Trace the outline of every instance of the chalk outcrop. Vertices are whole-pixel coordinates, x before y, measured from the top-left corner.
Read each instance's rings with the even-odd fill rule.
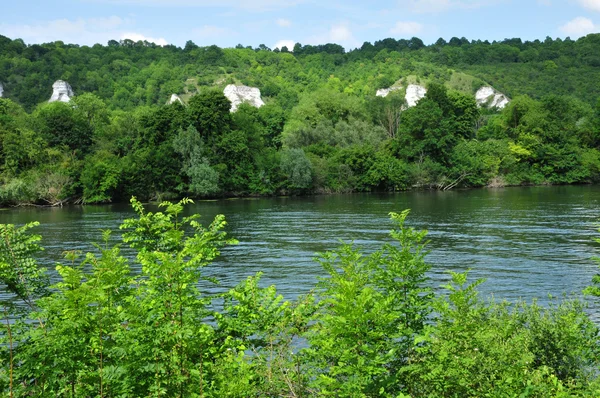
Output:
[[[67,82],[62,80],[58,80],[52,85],[53,91],[52,96],[48,102],[58,102],[56,101],[68,103],[75,95],[73,91],[71,86]]]
[[[1,82],[0,83],[0,98],[4,97],[3,96],[4,87],[3,86]]]
[[[376,95],[378,97],[382,97],[384,98],[388,96],[391,92],[396,91],[402,89],[401,85],[396,87],[393,87],[385,88],[377,90]]]
[[[172,94],[170,98],[167,102],[167,106],[168,105],[176,103],[179,103],[183,105],[183,102],[180,97],[176,94]]]
[[[238,86],[231,84],[225,87],[224,91],[224,95],[228,98],[232,105],[230,111],[233,112],[237,111],[239,105],[245,102],[255,107],[259,108],[265,104],[261,98],[261,94],[259,89],[254,87],[242,86]]]
[[[506,107],[511,100],[504,94],[499,92],[490,86],[483,86],[475,94],[476,101],[479,107],[495,108],[502,109]],[[405,100],[407,108],[414,107],[420,99],[424,98],[427,92],[426,88],[417,84],[409,84],[406,88]],[[376,91],[376,96],[381,97],[387,97],[391,92],[399,90],[403,88],[402,86],[394,86],[396,87],[383,88]]]
[[[510,101],[505,95],[497,91],[493,88],[489,86],[483,86],[476,92],[475,96],[478,106],[482,107],[495,108],[502,109],[506,107]]]
[[[409,84],[406,89],[405,98],[406,103],[408,108],[415,106],[420,99],[424,98],[427,91],[425,87],[415,84]],[[397,86],[393,87],[385,88],[377,90],[376,96],[381,97],[387,97],[391,92],[399,90],[403,88],[402,86]]]
[[[405,98],[408,107],[414,107],[420,99],[424,98],[427,92],[426,88],[422,86],[414,84],[411,84],[407,86]]]

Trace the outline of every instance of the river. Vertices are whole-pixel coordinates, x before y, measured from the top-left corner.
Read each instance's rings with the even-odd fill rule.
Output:
[[[263,285],[275,284],[284,296],[291,299],[310,290],[324,273],[314,259],[315,253],[336,248],[340,240],[351,241],[368,252],[378,248],[392,226],[387,213],[412,209],[407,223],[417,229],[428,229],[432,285],[437,286],[449,280],[448,271],[470,270],[471,279],[486,278],[487,282],[480,286],[483,296],[499,299],[537,301],[548,304],[548,295],[579,294],[598,270],[591,257],[600,254],[600,245],[594,242],[600,220],[600,186],[559,186],[555,187],[528,187],[439,192],[407,192],[384,194],[363,194],[199,201],[187,210],[201,214],[203,223],[208,224],[216,214],[224,214],[228,222],[228,233],[240,241],[238,245],[226,248],[221,258],[205,271],[220,280],[222,289],[231,287],[249,275],[263,271]],[[90,242],[100,241],[100,230],[115,229],[115,243],[118,238],[118,226],[123,219],[134,215],[127,204],[98,206],[75,206],[63,208],[29,208],[9,209],[0,212],[0,223],[23,223],[36,220],[42,224],[37,230],[43,237],[44,251],[42,261],[50,270],[62,257],[61,252],[68,249],[93,250]],[[593,318],[600,318],[600,300],[590,300]]]

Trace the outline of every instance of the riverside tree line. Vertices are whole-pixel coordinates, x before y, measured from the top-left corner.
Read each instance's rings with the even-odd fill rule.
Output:
[[[134,194],[142,200],[184,197],[292,194],[492,186],[531,184],[594,183],[600,178],[600,95],[596,83],[600,77],[600,35],[589,35],[576,41],[565,39],[523,42],[517,38],[493,43],[454,38],[426,46],[418,39],[385,39],[349,52],[334,44],[271,51],[267,46],[226,48],[200,47],[189,41],[184,48],[125,40],[91,47],[54,43],[26,45],[21,41],[0,37],[0,81],[4,86],[4,98],[0,100],[0,203],[7,205],[126,201]],[[267,104],[259,109],[243,105],[233,115],[221,89],[230,82],[259,87]],[[390,86],[402,78],[402,84],[418,83],[428,87],[427,96],[411,109],[404,108],[403,90],[395,91],[385,98],[374,97],[376,89]],[[472,93],[486,83],[512,97],[512,102],[502,111],[477,107]],[[69,104],[47,102],[53,80],[69,80],[78,95]],[[188,105],[164,105],[171,93],[180,93]]]

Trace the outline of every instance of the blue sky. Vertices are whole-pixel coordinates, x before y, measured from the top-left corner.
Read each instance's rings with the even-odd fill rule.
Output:
[[[519,37],[525,40],[543,39],[548,36],[575,39],[586,34],[600,32],[600,0],[374,0],[370,1],[340,0],[145,0],[0,0],[3,4],[0,16],[0,34],[12,38],[21,38],[28,44],[59,40],[84,45],[105,44],[111,39],[145,39],[161,44],[183,45],[190,39],[200,46],[215,44],[224,47],[232,47],[239,43],[255,47],[262,43],[271,48],[295,43],[310,44],[338,43],[349,49],[361,46],[364,41],[374,41],[388,37],[401,38],[419,37],[427,44],[434,42],[439,38],[464,37],[469,39],[496,40]]]

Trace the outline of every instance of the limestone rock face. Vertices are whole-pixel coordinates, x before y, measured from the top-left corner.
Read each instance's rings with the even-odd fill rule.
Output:
[[[388,87],[390,88],[385,88],[377,90],[376,95],[378,97],[384,97],[384,98],[392,92],[398,90],[399,90],[403,87]]]
[[[168,105],[178,102],[183,105],[183,102],[180,97],[176,94],[172,94],[170,98],[167,102]]]
[[[238,107],[241,103],[246,102],[255,107],[259,108],[264,105],[265,105],[261,98],[261,94],[259,89],[254,87],[242,86],[238,86],[231,84],[225,87],[224,92],[225,97],[227,97],[232,104],[231,108],[231,112],[237,111]]]
[[[58,80],[53,85],[53,92],[49,102],[54,102],[58,101],[63,102],[69,102],[75,95],[73,91],[71,86],[66,81]]]
[[[3,97],[3,91],[4,89],[2,83],[0,83],[0,98]]]
[[[411,84],[407,86],[405,98],[408,107],[414,107],[420,99],[424,98],[427,91],[425,87],[415,84]]]
[[[476,92],[475,96],[477,104],[481,107],[486,106],[484,107],[503,109],[510,101],[505,95],[497,91],[493,88],[489,86],[483,86]]]

